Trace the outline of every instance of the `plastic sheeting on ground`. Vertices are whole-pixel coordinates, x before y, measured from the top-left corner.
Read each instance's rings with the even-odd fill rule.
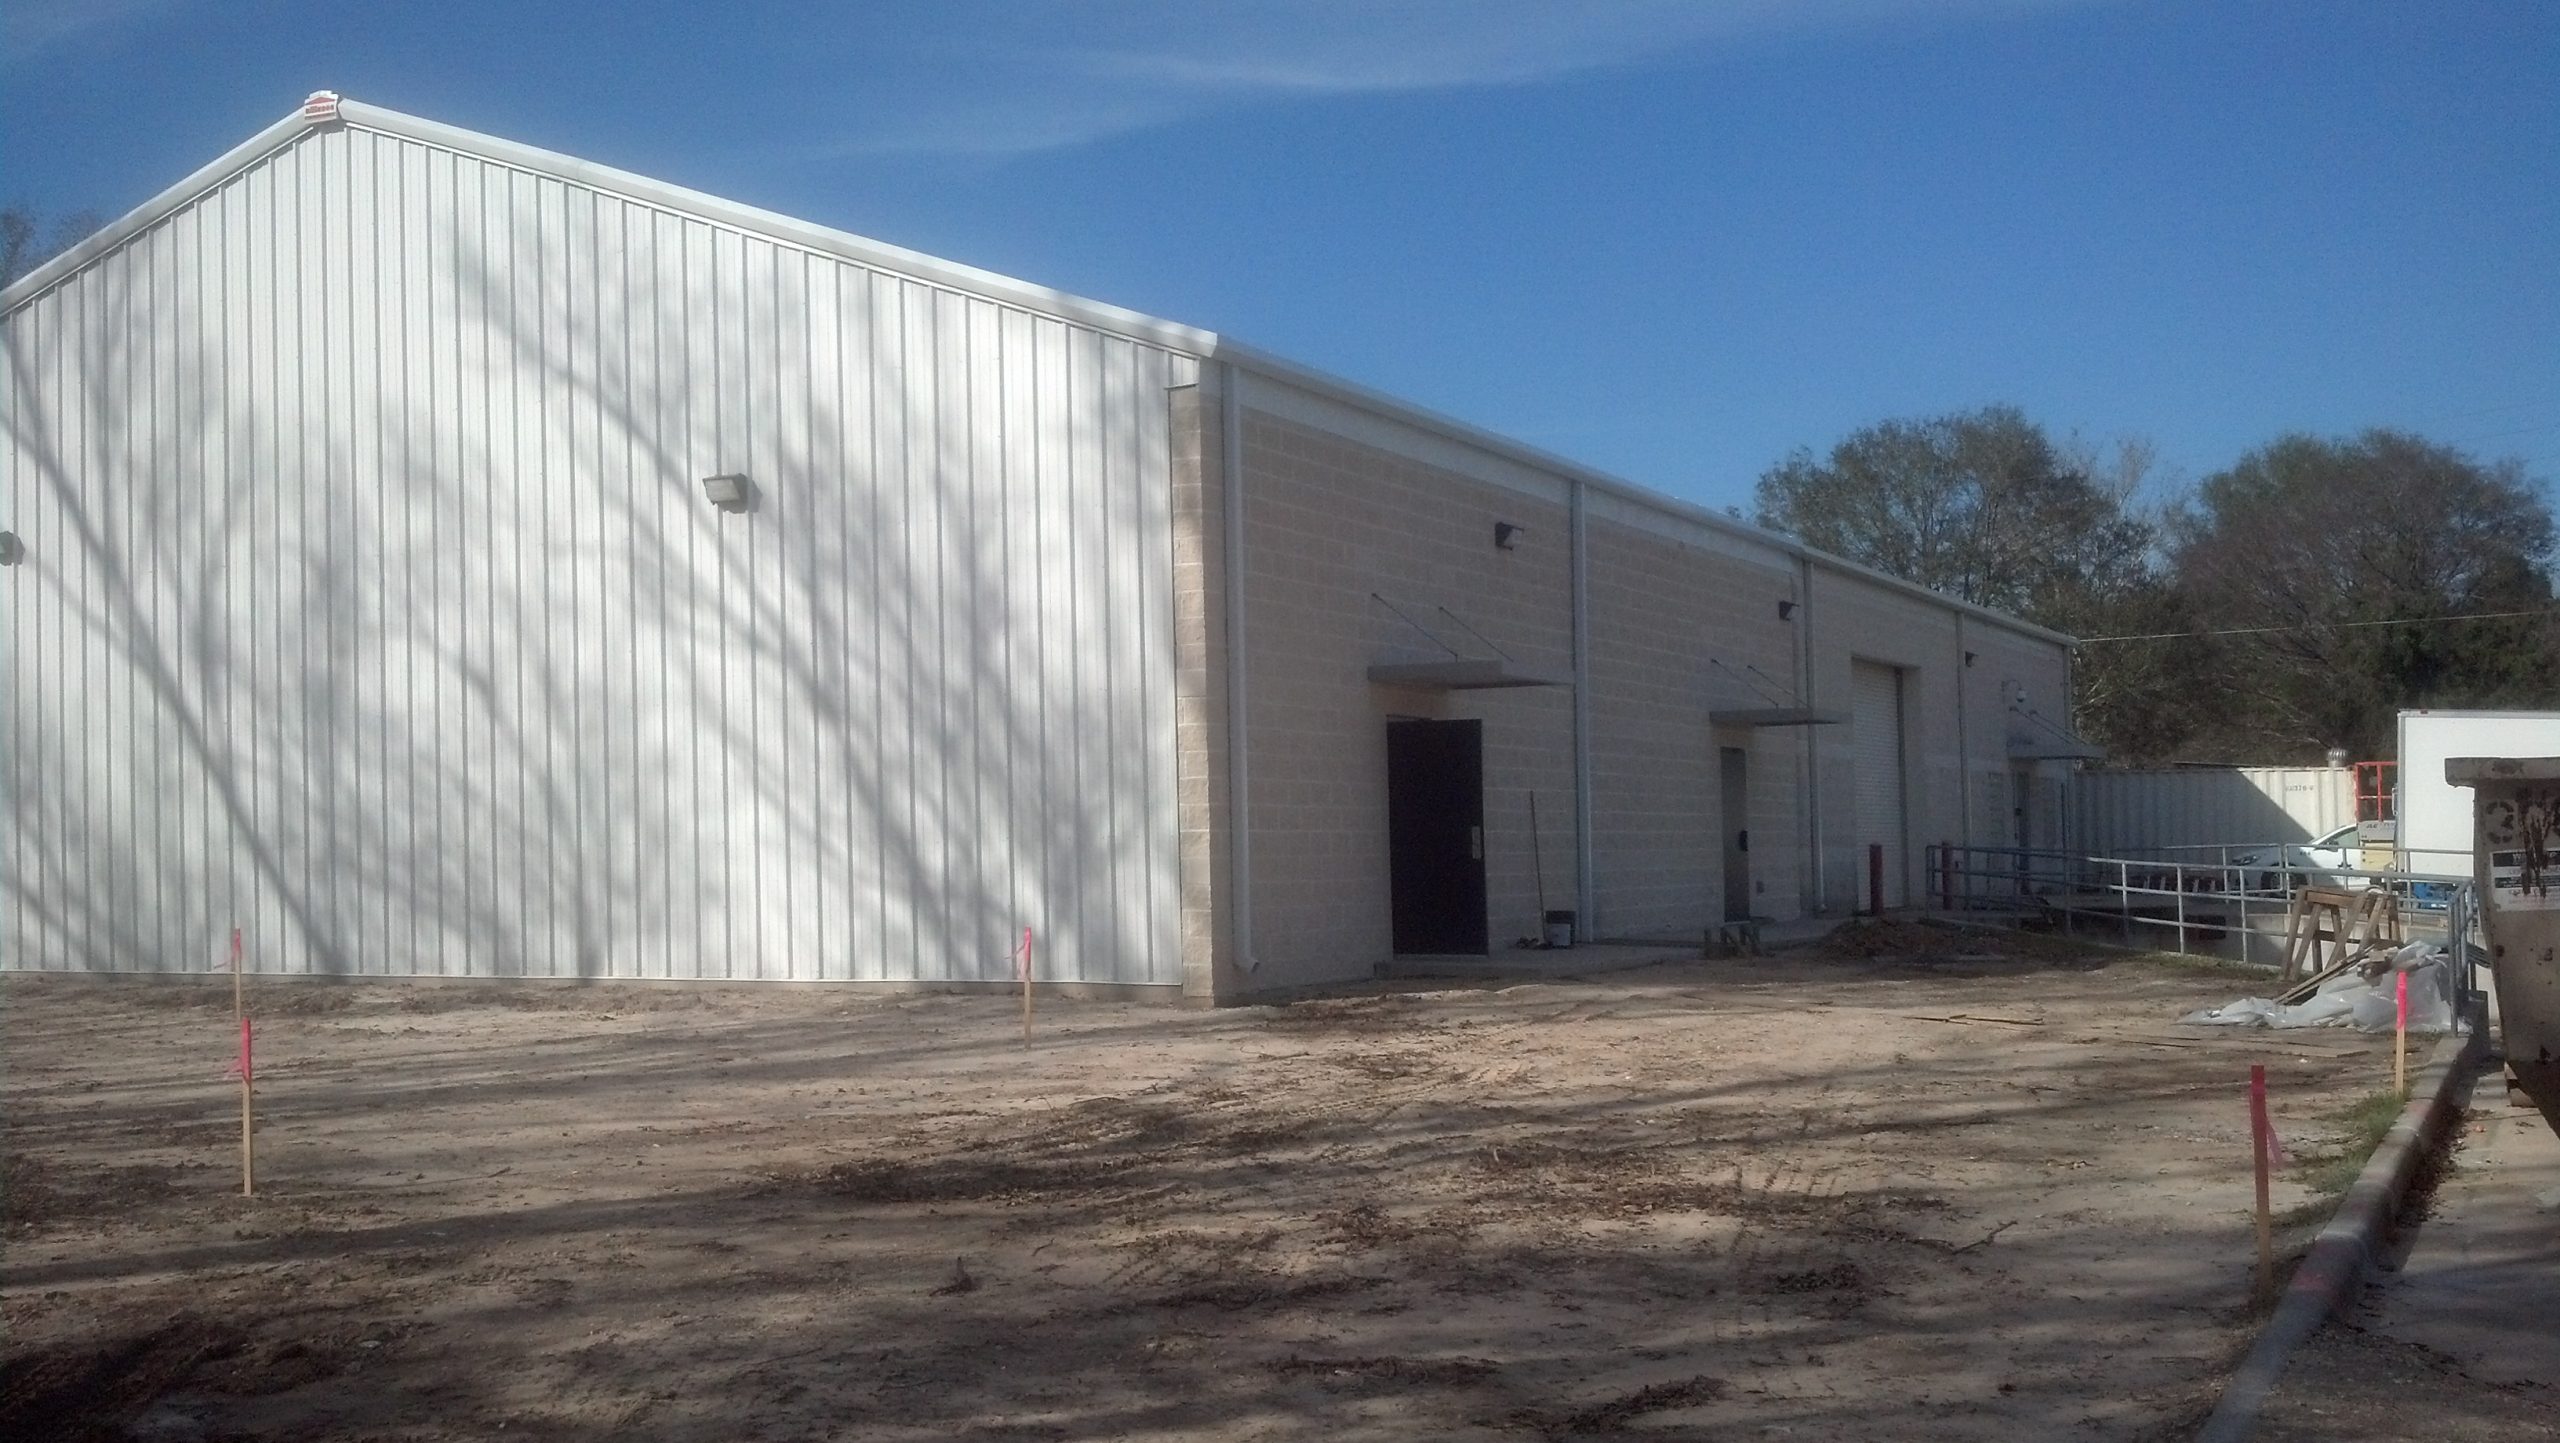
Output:
[[[2361,1031],[2388,1033],[2394,1029],[2397,1009],[2395,976],[2408,976],[2410,1032],[2441,1033],[2453,1029],[2453,979],[2446,954],[2433,944],[2418,941],[2389,954],[2388,967],[2371,977],[2356,969],[2325,981],[2311,997],[2289,1007],[2264,998],[2243,998],[2223,1006],[2191,1013],[2179,1019],[2183,1023],[2284,1028],[2351,1026]]]

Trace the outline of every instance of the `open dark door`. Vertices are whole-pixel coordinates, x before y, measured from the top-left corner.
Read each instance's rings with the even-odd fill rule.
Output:
[[[1388,723],[1388,776],[1393,948],[1402,955],[1488,954],[1489,948],[1483,833],[1482,723],[1477,721],[1414,721]]]

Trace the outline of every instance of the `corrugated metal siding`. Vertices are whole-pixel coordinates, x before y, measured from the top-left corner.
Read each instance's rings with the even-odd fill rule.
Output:
[[[202,968],[236,916],[263,968],[346,973],[832,979],[1003,979],[1021,926],[1038,930],[1044,977],[1178,984],[1171,554],[1165,387],[1195,378],[1193,358],[415,141],[347,128],[310,133],[6,318],[7,517],[29,555],[0,578],[7,620],[10,967]],[[713,512],[698,478],[735,470],[760,490],[752,515]]]
[[[2082,772],[2073,775],[2068,808],[2073,849],[2091,855],[2141,855],[2168,848],[2306,841],[2355,820],[2351,774],[2331,768],[2195,768]]]

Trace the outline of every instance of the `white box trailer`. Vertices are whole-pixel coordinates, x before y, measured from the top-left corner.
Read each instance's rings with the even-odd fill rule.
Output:
[[[2528,758],[2560,756],[2560,711],[2414,710],[2402,710],[2398,716],[2396,831],[2402,866],[2413,872],[2468,876],[2472,872],[2473,800],[2470,788],[2447,782],[2446,762],[2453,758]]]

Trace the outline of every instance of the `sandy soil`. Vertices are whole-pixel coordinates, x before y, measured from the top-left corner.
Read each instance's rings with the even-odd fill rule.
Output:
[[[228,990],[7,977],[5,1321],[9,1436],[92,1423],[103,1438],[688,1439],[2148,1438],[2199,1418],[2250,1327],[2245,1066],[2267,1060],[2290,1144],[2316,1146],[2315,1116],[2388,1077],[2383,1044],[2341,1034],[2227,1035],[2170,1021],[2239,991],[2231,977],[2063,954],[1993,958],[1975,941],[1914,929],[1924,951],[1671,965],[1580,982],[1411,989],[1223,1012],[1048,1001],[1028,1046],[1009,1000],[779,991],[281,984],[259,987],[262,1195],[238,1198]]]

